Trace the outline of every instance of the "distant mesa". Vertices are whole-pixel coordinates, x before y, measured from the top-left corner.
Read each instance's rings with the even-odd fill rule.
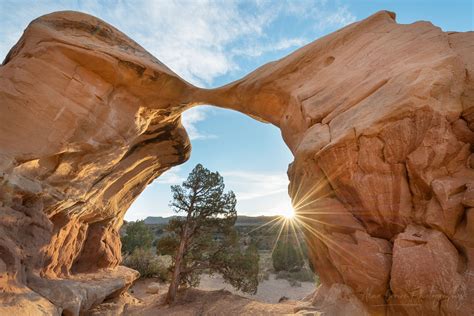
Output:
[[[235,225],[238,226],[242,225],[249,226],[255,226],[262,225],[271,221],[279,217],[280,216],[250,216],[238,215]],[[156,225],[160,224],[167,225],[170,220],[175,218],[179,218],[181,216],[177,216],[163,217],[159,216],[157,217],[149,216],[144,219],[144,223],[148,225]]]
[[[170,220],[175,218],[179,218],[179,216],[175,216],[165,217],[158,216],[158,217],[149,216],[144,219],[144,223],[148,225],[154,225],[161,224],[165,225],[169,223]]]

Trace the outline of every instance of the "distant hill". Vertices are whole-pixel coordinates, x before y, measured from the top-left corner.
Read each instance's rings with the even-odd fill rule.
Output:
[[[264,224],[273,220],[279,217],[280,216],[259,216],[255,217],[251,216],[240,215],[238,216],[237,217],[236,226],[255,226]]]
[[[159,216],[157,217],[151,216],[147,216],[149,217],[145,218],[144,223],[148,225],[167,224],[168,224],[169,221],[174,218],[177,218],[178,216],[163,217]]]
[[[275,245],[275,241],[280,234],[288,234],[288,231],[284,231],[280,230],[282,222],[276,221],[280,216],[254,216],[238,215],[235,228],[246,243],[249,239],[256,244],[258,250],[267,251],[272,250]],[[173,216],[166,217],[158,216],[150,216],[144,219],[144,222],[152,232],[156,241],[167,234],[165,225],[166,226],[171,219],[183,216]],[[121,229],[121,234],[124,236],[128,223],[124,224]],[[303,236],[299,236],[298,239],[303,240]],[[273,221],[275,223],[268,224]],[[297,235],[301,235],[300,231]]]
[[[277,218],[279,216],[259,216],[255,217],[251,216],[239,215],[236,222],[236,226],[255,226],[264,224]],[[178,217],[178,216],[163,217],[159,216],[155,217],[154,216],[150,216],[144,219],[144,223],[148,225],[166,225],[172,219]]]

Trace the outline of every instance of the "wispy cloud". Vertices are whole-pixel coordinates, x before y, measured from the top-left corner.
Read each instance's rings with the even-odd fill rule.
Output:
[[[220,173],[224,178],[226,185],[235,191],[238,200],[248,200],[255,199],[272,195],[284,193],[287,194],[287,189],[289,181],[285,173],[259,173],[247,171],[224,171]]]
[[[285,38],[273,43],[264,44],[260,44],[256,43],[252,45],[249,45],[245,47],[238,47],[233,49],[232,53],[237,56],[242,56],[257,57],[269,52],[274,52],[289,49],[287,48],[298,47],[302,46],[310,42],[304,38]]]
[[[269,173],[256,172],[241,170],[222,171],[220,173],[223,177],[227,189],[233,190],[239,200],[249,200],[256,199],[282,193],[287,194],[287,189],[289,182],[286,173],[267,172]],[[187,179],[182,174],[182,168],[178,166],[162,174],[154,183],[159,184],[167,184],[171,185],[180,184]]]
[[[233,170],[221,172],[226,186],[226,190],[233,190],[237,198],[237,210],[239,215],[276,215],[281,214],[292,208],[287,192],[288,180],[284,172],[253,172],[245,170]],[[145,190],[138,198],[131,207],[126,216],[127,220],[134,220],[151,216],[169,216],[175,213],[169,208],[168,203],[171,198],[168,186],[182,183],[186,179],[187,175],[183,176],[183,170],[181,166],[177,166],[164,173]]]
[[[0,59],[2,59],[19,38],[23,30],[30,21],[41,15],[60,10],[77,10],[97,16],[115,26],[140,44],[187,81],[199,86],[208,87],[212,86],[215,79],[239,69],[236,59],[241,56],[248,57],[257,57],[270,52],[275,52],[303,45],[312,40],[302,37],[289,37],[282,34],[273,34],[269,37],[268,31],[275,22],[284,17],[289,16],[313,21],[315,28],[339,27],[356,20],[346,6],[331,7],[324,1],[238,1],[234,0],[222,1],[205,0],[195,1],[152,1],[146,0],[120,1],[106,0],[102,1],[44,0],[33,1],[17,0],[2,0],[0,14]],[[183,114],[183,122],[188,131],[191,139],[208,139],[216,136],[205,134],[197,129],[195,124],[206,119],[206,110],[193,109]]]
[[[197,140],[210,139],[217,138],[217,135],[206,133],[202,131],[198,130],[196,125],[197,123],[205,120],[211,110],[205,107],[195,107],[185,111],[182,115],[182,123],[186,130],[190,139],[193,140]]]
[[[236,194],[237,202],[237,207],[239,214],[255,215],[264,214],[278,214],[292,207],[287,191],[289,181],[285,172],[256,172],[245,170],[226,170],[219,173],[223,176],[226,186],[226,190],[232,190]],[[152,183],[152,187],[158,188],[164,185],[172,185],[181,184],[188,177],[183,175],[183,170],[181,166],[177,166],[162,174],[157,180]]]
[[[226,188],[234,191],[237,198],[237,209],[239,214],[254,215],[272,215],[279,214],[292,208],[291,202],[288,195],[287,189],[289,182],[287,175],[283,172],[255,172],[244,170],[234,170],[232,171],[224,171],[220,174],[224,177]]]
[[[62,10],[76,10],[94,15],[112,24],[140,44],[188,82],[203,87],[212,87],[219,77],[231,74],[240,69],[239,58],[263,56],[268,53],[279,52],[306,44],[324,31],[330,31],[355,21],[355,17],[348,7],[334,2],[323,0],[274,1],[200,0],[193,1],[149,0],[120,1],[112,0],[38,0],[34,1],[20,0],[0,0],[0,61],[4,58],[11,47],[15,44],[30,21],[44,14]],[[287,192],[288,179],[284,173],[237,171],[222,172],[228,188],[236,192],[239,210],[252,214],[278,211],[290,207]],[[183,124],[192,140],[215,138],[216,135],[205,133],[199,128],[212,112],[204,108],[194,108],[183,113]],[[164,185],[179,184],[187,178],[182,169],[176,167],[161,176],[155,183]],[[151,206],[143,201],[152,201],[156,192],[150,193],[145,192],[134,207],[141,210]],[[285,32],[289,30],[287,23],[288,18],[293,21],[303,22],[301,32]],[[286,31],[274,31],[282,28]],[[162,205],[161,209],[166,209],[166,205]],[[275,27],[279,22],[281,27]]]
[[[339,28],[356,21],[356,17],[349,9],[347,5],[340,4],[340,1],[329,2],[326,0],[303,0],[295,1],[287,0],[283,6],[287,15],[296,15],[304,19],[311,19],[313,22],[313,27],[320,31],[330,30],[335,28]]]
[[[75,1],[59,0],[17,1],[2,0],[0,14],[0,35],[2,39],[0,46],[0,58],[4,57],[13,44],[18,40],[22,31],[31,20],[41,15],[60,10],[78,10],[95,15],[117,27],[139,43],[185,79],[200,86],[210,86],[216,78],[239,68],[235,60],[236,56],[242,55],[257,56],[267,52],[281,50],[306,43],[309,39],[301,38],[289,38],[278,35],[269,38],[266,32],[275,21],[282,17],[290,15],[299,18],[311,17],[315,27],[322,28],[342,26],[356,19],[346,6],[330,7],[326,1],[288,1],[284,2],[266,1],[213,1],[209,0],[193,1],[150,1],[146,0],[124,1]],[[266,43],[260,47],[254,43]]]
[[[317,16],[319,16],[318,23],[316,24],[320,29],[327,28],[341,27],[347,25],[356,21],[356,16],[350,12],[347,6],[340,6],[334,11],[319,12]]]
[[[171,169],[163,173],[158,179],[154,181],[151,185],[164,184],[171,185],[180,184],[187,179],[181,174],[181,166],[176,166]]]

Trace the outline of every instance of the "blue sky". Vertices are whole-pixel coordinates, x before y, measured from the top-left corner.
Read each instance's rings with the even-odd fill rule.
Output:
[[[398,23],[410,23],[420,20],[427,20],[447,31],[473,31],[473,1],[452,0],[448,1],[329,1],[325,0],[305,1],[233,1],[229,0],[213,1],[78,1],[14,1],[0,0],[0,59],[4,58],[10,48],[20,37],[23,30],[32,19],[47,13],[60,10],[77,10],[97,16],[115,26],[143,46],[182,77],[195,85],[208,88],[222,85],[237,79],[267,62],[283,57],[299,47],[348,24],[366,17],[382,9],[396,12]],[[286,192],[288,182],[286,174],[287,167],[293,157],[281,139],[279,130],[274,126],[263,124],[236,112],[205,106],[187,111],[182,118],[192,142],[192,154],[188,162],[169,171],[153,183],[139,196],[126,215],[127,221],[152,216],[168,216],[173,214],[168,205],[171,196],[170,185],[181,183],[196,164],[200,163],[212,170],[217,170],[223,175],[227,188],[235,191],[238,201],[237,209],[239,213],[248,215],[279,214],[292,206]]]

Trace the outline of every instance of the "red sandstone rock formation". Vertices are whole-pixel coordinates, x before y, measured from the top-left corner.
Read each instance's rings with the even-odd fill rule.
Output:
[[[263,66],[239,81],[214,90],[202,90],[189,85],[126,36],[98,19],[80,13],[62,12],[41,17],[31,23],[0,69],[0,216],[0,266],[3,308],[7,310],[20,302],[25,309],[77,313],[95,304],[90,298],[70,295],[57,301],[49,288],[95,274],[95,278],[105,277],[101,269],[113,269],[120,261],[119,229],[125,211],[145,186],[167,169],[186,160],[190,150],[189,141],[180,123],[180,113],[191,106],[206,103],[233,109],[278,126],[295,159],[289,169],[290,193],[311,251],[311,257],[323,283],[310,302],[327,313],[432,315],[441,314],[469,315],[474,309],[474,180],[472,146],[474,139],[474,33],[445,33],[428,22],[400,25],[395,22],[394,14],[381,12],[318,40],[280,60]]]
[[[121,261],[119,231],[126,210],[145,186],[167,169],[186,160],[190,150],[189,140],[180,122],[180,112],[191,103],[189,97],[194,89],[122,33],[94,17],[72,12],[61,12],[41,17],[31,23],[20,40],[10,52],[0,69],[0,216],[0,260],[1,274],[0,285],[5,293],[28,292],[32,289],[68,312],[74,313],[89,306],[90,295],[85,296],[84,301],[71,297],[73,307],[65,296],[63,304],[56,302],[55,294],[50,295],[42,289],[50,279],[52,288],[58,279],[68,279],[77,272],[96,272],[100,269],[116,267]],[[18,304],[18,295],[5,294],[2,300],[10,305]],[[131,281],[134,272],[127,272],[125,276]]]

